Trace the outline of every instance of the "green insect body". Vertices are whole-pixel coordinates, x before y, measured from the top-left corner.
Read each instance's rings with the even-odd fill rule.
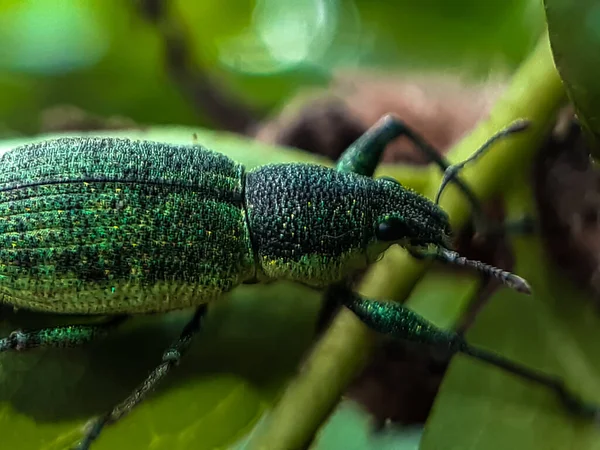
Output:
[[[374,179],[351,172],[341,172],[334,169],[316,165],[291,163],[260,167],[247,173],[246,190],[246,205],[252,239],[258,262],[259,278],[291,280],[318,287],[324,287],[343,280],[355,271],[366,267],[377,259],[392,243],[409,242],[415,245],[446,244],[449,230],[446,213],[425,198],[393,181],[386,179]],[[388,220],[395,220],[403,226],[395,231],[400,233],[390,239],[379,239],[378,224]]]
[[[24,308],[55,313],[101,314],[156,312],[191,306],[201,301],[210,301],[241,282],[254,276],[255,267],[243,203],[243,168],[222,155],[193,147],[179,147],[115,139],[80,139],[66,138],[21,147],[5,153],[0,160],[0,272],[0,289],[3,301]]]
[[[298,163],[266,165],[250,170],[224,156],[197,145],[175,145],[110,138],[61,138],[18,147],[0,156],[0,302],[22,308],[56,314],[108,315],[109,321],[87,325],[70,325],[16,332],[0,339],[0,352],[23,351],[39,347],[65,347],[82,345],[107,334],[131,315],[197,307],[191,319],[151,373],[124,401],[93,421],[77,448],[88,450],[105,426],[117,421],[139,404],[182,358],[200,327],[208,304],[240,284],[289,280],[327,289],[319,323],[343,304],[371,329],[390,336],[444,347],[452,353],[463,353],[551,389],[570,410],[589,418],[600,417],[600,408],[569,393],[559,379],[515,363],[489,351],[472,346],[454,331],[441,329],[398,303],[366,298],[353,291],[347,282],[350,275],[374,262],[390,245],[400,244],[417,256],[433,257],[450,264],[472,267],[522,292],[531,293],[526,281],[511,273],[458,255],[450,249],[448,217],[436,204],[388,178],[371,179],[387,143],[400,136],[407,136],[446,173],[442,185],[451,181],[463,190],[475,210],[481,210],[473,193],[456,176],[463,164],[452,166],[399,120],[386,115],[344,152],[334,168]],[[522,122],[495,135],[468,160],[478,158],[496,139],[527,128]]]
[[[385,216],[402,218],[407,238],[437,243],[446,231],[446,216],[437,206],[396,183],[315,165],[299,164],[269,165],[250,171],[223,155],[198,146],[178,146],[110,138],[62,138],[12,149],[0,158],[0,276],[1,301],[20,307],[53,313],[106,314],[159,312],[198,305],[216,299],[242,282],[288,279],[316,286],[327,286],[370,264],[391,242],[379,242],[375,235],[377,225]]]

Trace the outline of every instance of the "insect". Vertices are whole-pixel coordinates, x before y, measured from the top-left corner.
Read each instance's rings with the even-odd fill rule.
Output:
[[[0,158],[0,301],[16,307],[53,314],[107,315],[113,318],[101,324],[64,326],[28,331],[16,331],[0,340],[0,351],[82,345],[108,333],[132,315],[195,307],[196,311],[176,342],[164,352],[161,362],[129,397],[111,411],[94,420],[77,448],[87,450],[105,426],[115,422],[132,410],[181,359],[196,334],[208,304],[240,284],[287,279],[316,287],[329,287],[337,299],[374,330],[400,338],[445,346],[452,351],[466,353],[553,389],[568,406],[584,415],[597,413],[598,407],[581,402],[567,391],[558,379],[515,364],[492,353],[471,347],[455,333],[437,328],[401,305],[360,297],[344,283],[350,274],[371,264],[391,245],[400,244],[418,256],[435,258],[450,264],[468,266],[501,280],[505,285],[526,293],[531,289],[523,279],[507,271],[461,257],[450,248],[448,216],[435,203],[388,178],[371,178],[387,143],[404,134],[422,148],[476,204],[471,193],[455,174],[461,166],[451,166],[397,119],[387,115],[360,137],[340,158],[334,168],[296,163],[267,165],[249,170],[225,156],[196,145],[180,146],[112,138],[61,138],[14,148]],[[477,157],[497,139],[525,128],[522,122],[497,134],[469,159]]]

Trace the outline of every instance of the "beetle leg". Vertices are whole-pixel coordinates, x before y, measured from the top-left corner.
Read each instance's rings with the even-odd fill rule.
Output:
[[[395,117],[389,114],[382,117],[345,150],[336,162],[336,170],[344,172],[354,172],[365,176],[372,177],[387,145],[398,137],[412,135],[412,132],[406,127],[404,123]],[[438,154],[433,148],[432,152]]]
[[[445,173],[453,166],[442,154],[417,133],[406,126],[404,122],[392,115],[388,114],[384,116],[373,125],[342,154],[335,165],[338,171],[352,172],[371,177],[380,161],[387,144],[398,138],[404,136],[415,144],[416,148]],[[459,167],[454,169],[449,175],[445,183],[452,181],[463,193],[469,202],[473,211],[473,215],[478,223],[483,221],[484,216],[480,202],[472,191],[458,176]],[[442,193],[438,190],[438,197]]]
[[[74,347],[85,344],[100,337],[107,335],[114,328],[121,324],[129,316],[117,316],[104,323],[89,325],[73,325],[61,326],[25,332],[19,330],[13,332],[7,337],[0,339],[0,352],[12,350],[23,351],[39,347]]]
[[[335,167],[339,171],[349,171],[372,177],[387,145],[397,138],[404,136],[412,142],[420,152],[441,169],[444,175],[435,199],[436,204],[448,183],[453,182],[465,196],[471,206],[477,224],[477,228],[483,230],[487,234],[489,229],[493,228],[485,217],[479,200],[468,186],[458,176],[461,169],[468,163],[478,158],[490,148],[494,142],[506,136],[526,129],[528,122],[519,121],[499,132],[486,141],[471,157],[460,163],[453,165],[436,149],[417,133],[411,130],[404,122],[390,114],[384,116],[372,126],[340,156]]]
[[[443,191],[449,182],[453,181],[460,187],[457,177],[459,172],[463,169],[465,165],[477,159],[487,152],[497,141],[513,134],[526,130],[529,126],[529,122],[520,120],[513,123],[509,126],[501,130],[492,136],[478,149],[467,159],[459,163],[451,165],[447,165],[443,170],[443,178],[438,189],[435,199],[435,204],[439,203],[439,200]],[[465,191],[461,186],[461,190]]]
[[[490,364],[526,380],[543,386],[554,392],[565,407],[574,414],[600,421],[600,406],[585,402],[567,389],[563,381],[559,378],[514,362],[493,352],[472,345],[457,333],[439,328],[419,315],[400,304],[395,302],[383,302],[365,298],[347,288],[342,290],[338,289],[338,294],[343,296],[343,303],[356,314],[358,318],[375,331],[397,339],[402,339],[440,347],[453,354],[461,353]]]
[[[461,167],[454,166],[435,148],[416,132],[412,130],[402,121],[391,114],[386,114],[373,125],[349,147],[344,152],[339,158],[336,164],[336,170],[346,172],[352,172],[371,177],[380,161],[387,145],[398,138],[405,137],[411,141],[421,153],[422,153],[445,173],[450,167],[451,171],[446,182],[453,181],[465,194],[471,203],[478,203],[477,199],[467,186],[456,176]],[[477,205],[473,205],[473,209],[477,209]]]
[[[78,450],[87,450],[90,446],[98,437],[100,433],[105,426],[116,422],[128,413],[146,397],[164,377],[168,374],[171,369],[179,363],[182,357],[189,348],[192,340],[196,333],[200,330],[201,320],[207,310],[207,305],[203,305],[198,307],[194,315],[184,328],[180,336],[163,354],[161,362],[135,390],[132,394],[106,414],[92,421],[84,437],[77,447]]]

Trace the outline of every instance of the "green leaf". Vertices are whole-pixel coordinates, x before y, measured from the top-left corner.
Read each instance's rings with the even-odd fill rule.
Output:
[[[588,401],[600,403],[600,353],[597,348],[600,337],[600,318],[594,308],[588,294],[576,288],[554,268],[545,254],[539,237],[522,237],[515,240],[514,246],[517,258],[515,272],[524,277],[531,283],[534,294],[529,297],[503,288],[493,296],[467,335],[471,343],[478,344],[529,366],[564,377],[569,387]],[[597,424],[568,415],[551,392],[465,356],[456,356],[446,376],[427,425],[423,440],[423,449],[453,449],[480,448],[488,450],[501,449],[556,449],[575,448],[579,450],[600,449],[600,430]]]
[[[214,304],[190,352],[154,394],[120,422],[105,429],[93,449],[132,448],[173,449],[218,449],[230,447],[249,432],[297,367],[299,360],[313,339],[315,315],[319,304],[319,293],[304,287],[283,283],[264,286],[245,286],[237,289],[227,298]],[[67,448],[80,438],[82,426],[91,417],[105,412],[128,395],[160,360],[161,354],[176,337],[190,315],[180,312],[162,316],[136,318],[109,337],[83,348],[71,349],[39,349],[20,354],[12,352],[0,354],[0,425],[2,448],[55,450]],[[0,332],[2,336],[19,327],[38,327],[49,322],[39,315],[19,313],[3,320]]]
[[[576,2],[569,0],[544,0],[551,44],[556,65],[569,96],[577,111],[578,118],[586,131],[592,152],[596,157],[600,156],[600,111],[598,107],[600,99],[600,85],[597,80],[600,69],[600,0],[581,0]]]

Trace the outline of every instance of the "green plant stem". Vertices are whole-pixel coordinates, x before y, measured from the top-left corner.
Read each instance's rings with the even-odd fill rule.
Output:
[[[339,313],[331,327],[309,356],[296,379],[290,384],[266,421],[250,440],[248,447],[253,450],[293,450],[306,448],[321,425],[335,407],[348,385],[366,362],[375,342],[375,336],[346,309]],[[489,153],[465,170],[464,179],[483,200],[501,189],[514,170],[530,161],[550,127],[565,97],[559,76],[555,70],[546,34],[544,35],[534,51],[518,70],[503,98],[497,103],[488,120],[484,121],[448,154],[451,161],[464,160],[490,136],[516,119],[525,118],[534,122],[528,132],[500,143]],[[375,265],[361,287],[361,292],[373,298],[398,298],[398,293],[406,297],[423,273],[425,265],[411,261],[409,257],[396,251],[391,259],[396,267],[392,276],[387,276],[387,269],[380,264]],[[468,217],[468,205],[453,186],[442,197],[442,205],[450,215],[452,225],[456,229],[464,224]],[[432,171],[427,193],[434,196],[441,177]]]
[[[449,152],[448,157],[453,163],[465,160],[493,134],[517,119],[527,119],[533,123],[526,132],[515,135],[498,142],[476,163],[471,166],[466,166],[461,175],[467,184],[472,187],[479,198],[485,199],[502,190],[511,183],[512,174],[520,168],[529,166],[538,149],[541,142],[551,129],[558,111],[566,99],[562,83],[555,69],[546,34],[533,53],[521,66],[507,90],[491,112],[489,119],[483,122]],[[452,225],[457,228],[464,225],[469,215],[469,206],[459,190],[452,186],[444,193],[440,203],[450,216]],[[436,193],[441,176],[433,171],[428,194],[431,198]]]

